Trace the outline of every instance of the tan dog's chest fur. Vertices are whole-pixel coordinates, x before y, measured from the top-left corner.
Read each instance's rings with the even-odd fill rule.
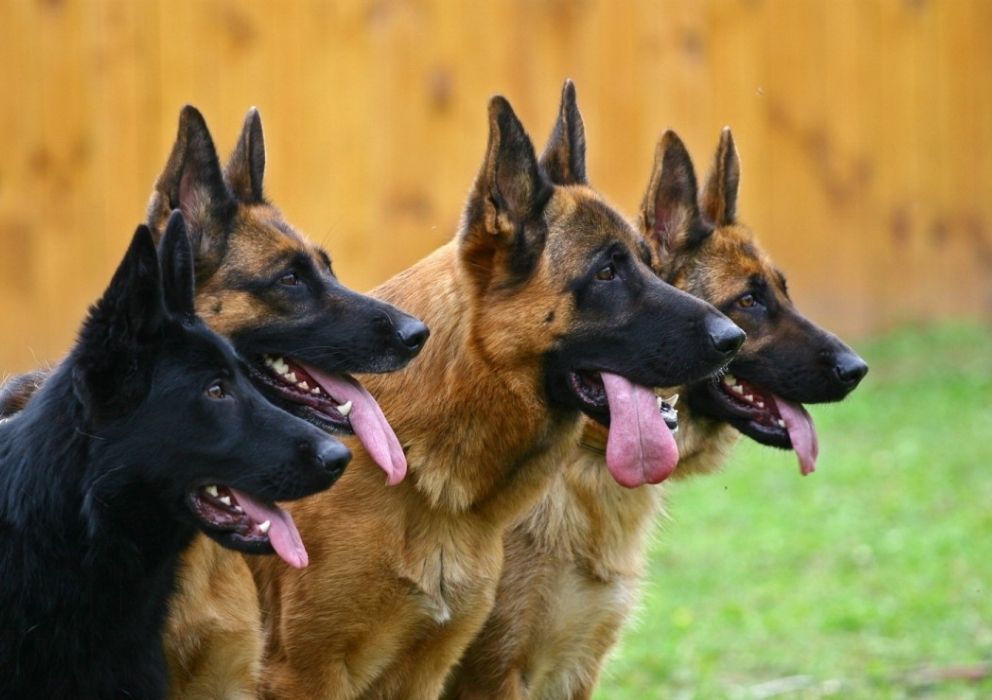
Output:
[[[636,605],[644,571],[646,546],[656,520],[663,510],[663,487],[622,488],[610,477],[598,447],[606,443],[602,427],[588,423],[583,440],[586,445],[575,450],[534,509],[512,528],[505,539],[505,567],[491,618],[466,654],[471,670],[463,669],[447,695],[462,698],[585,698],[591,695],[604,655],[615,644],[620,628]],[[704,421],[693,421],[683,409],[677,436],[681,457],[677,476],[708,472],[718,468],[736,439],[736,431]]]

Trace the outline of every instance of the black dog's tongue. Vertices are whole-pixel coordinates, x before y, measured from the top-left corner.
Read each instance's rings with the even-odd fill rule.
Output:
[[[300,535],[290,514],[275,504],[267,505],[260,502],[243,492],[233,489],[229,489],[246,513],[255,523],[260,524],[268,521],[270,525],[267,533],[270,543],[277,554],[292,567],[302,569],[308,565],[308,555]]]

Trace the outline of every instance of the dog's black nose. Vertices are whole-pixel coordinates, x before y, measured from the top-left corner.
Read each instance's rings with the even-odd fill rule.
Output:
[[[419,352],[428,338],[430,333],[428,327],[422,322],[415,318],[409,316],[405,316],[398,319],[395,324],[396,332],[398,337],[403,344],[414,354]]]
[[[339,476],[351,459],[352,455],[349,449],[339,441],[329,438],[320,441],[314,448],[313,455],[313,462],[315,467],[335,477]]]
[[[837,378],[849,391],[854,389],[868,372],[868,366],[860,356],[853,352],[844,352],[836,356],[833,370]]]
[[[728,319],[720,318],[708,322],[708,329],[710,337],[715,349],[722,355],[729,357],[736,353],[744,343],[746,335],[741,329]]]

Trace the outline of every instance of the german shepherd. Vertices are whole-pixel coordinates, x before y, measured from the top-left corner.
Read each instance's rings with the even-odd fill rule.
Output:
[[[763,444],[796,450],[803,474],[813,471],[818,447],[812,420],[801,404],[840,400],[856,387],[868,367],[849,347],[799,314],[789,298],[784,277],[735,216],[740,164],[729,128],[724,131],[699,208],[693,163],[679,138],[669,130],[658,142],[652,176],[640,210],[639,226],[655,253],[655,268],[661,278],[713,304],[747,332],[747,340],[725,374],[678,390],[689,407],[679,415],[679,476],[711,471],[721,466],[740,432]],[[446,696],[452,698],[590,698],[605,655],[614,643],[638,596],[650,528],[662,509],[662,489],[621,489],[604,475],[604,435],[601,427],[588,423],[579,449],[571,455],[538,505],[510,531],[505,541],[506,561],[493,612],[454,674]]]
[[[611,466],[618,479],[636,483],[658,480],[674,467],[674,447],[651,431],[662,421],[650,385],[670,385],[705,376],[729,362],[744,335],[714,308],[661,282],[649,267],[649,250],[634,230],[587,185],[555,186],[546,173],[559,171],[584,181],[584,142],[575,138],[580,120],[570,82],[564,89],[565,127],[558,129],[542,163],[507,100],[498,96],[489,101],[489,145],[455,240],[377,288],[376,295],[414,311],[431,326],[435,340],[406,371],[366,379],[398,429],[410,464],[410,477],[394,489],[380,489],[369,459],[361,450],[330,498],[312,498],[293,507],[312,551],[312,565],[303,575],[258,559],[250,561],[268,617],[264,698],[437,698],[446,676],[489,613],[503,561],[502,540],[506,527],[536,501],[577,438],[582,413],[609,425],[616,456]]]
[[[167,671],[160,634],[180,555],[199,529],[224,545],[242,551],[302,550],[291,518],[272,502],[299,498],[328,488],[342,472],[351,455],[345,446],[327,434],[271,405],[247,379],[228,342],[208,329],[194,314],[192,252],[180,214],[174,213],[162,241],[161,268],[149,228],[141,225],[103,297],[92,308],[74,348],[22,412],[0,425],[0,659],[0,698],[163,698]]]
[[[160,236],[171,210],[181,209],[188,223],[197,265],[196,309],[207,324],[230,339],[241,356],[250,363],[250,378],[273,403],[321,428],[338,435],[355,433],[393,484],[404,478],[406,462],[398,441],[375,401],[348,372],[384,372],[399,369],[417,355],[429,335],[425,324],[386,303],[347,289],[336,280],[328,254],[296,231],[264,196],[265,149],[261,120],[256,110],[249,110],[233,154],[223,170],[204,119],[196,109],[187,105],[180,113],[178,132],[169,160],[155,185],[148,207],[148,222],[155,236]],[[234,583],[250,577],[241,558],[200,537],[189,550],[180,573],[182,584],[173,604],[166,644],[172,673],[171,692],[175,698],[213,697],[243,692],[250,698],[261,652],[257,595]],[[17,410],[44,376],[44,370],[8,382],[0,409]],[[205,669],[230,668],[225,678],[242,678],[242,685],[218,688]],[[303,563],[290,555],[286,560],[295,566]]]

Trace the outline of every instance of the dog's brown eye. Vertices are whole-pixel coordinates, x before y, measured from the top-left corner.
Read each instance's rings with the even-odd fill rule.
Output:
[[[613,264],[611,263],[598,271],[595,276],[597,280],[604,281],[608,281],[614,279],[615,275],[615,269]]]
[[[753,307],[756,301],[752,294],[748,293],[740,297],[737,302],[740,307],[745,308],[749,308]]]
[[[297,274],[293,272],[290,272],[285,274],[279,279],[279,283],[285,286],[295,286],[300,284],[300,280]]]
[[[206,391],[207,396],[212,399],[217,400],[224,399],[227,395],[223,387],[220,382],[216,382],[209,387]]]

